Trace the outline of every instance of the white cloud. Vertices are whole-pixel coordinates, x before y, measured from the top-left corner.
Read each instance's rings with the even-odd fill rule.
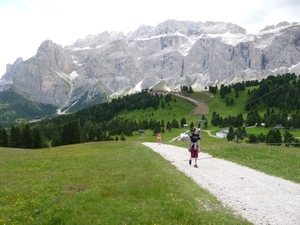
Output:
[[[140,25],[149,25],[154,26],[168,19],[199,21],[218,21],[231,22],[241,26],[246,29],[250,33],[256,33],[261,29],[268,25],[276,24],[282,21],[294,22],[295,21],[300,22],[300,1],[296,0],[254,0],[250,1],[230,0],[211,0],[207,1],[193,0],[178,1],[170,0],[154,0],[150,1],[122,0],[99,1],[95,0],[74,1],[68,0],[10,0],[5,2],[5,0],[0,0],[0,26],[1,30],[0,41],[0,76],[5,73],[5,64],[12,63],[19,57],[26,59],[35,54],[39,46],[44,40],[49,39],[64,46],[72,44],[79,38],[84,38],[90,34],[97,34],[106,30],[127,32],[136,30]]]

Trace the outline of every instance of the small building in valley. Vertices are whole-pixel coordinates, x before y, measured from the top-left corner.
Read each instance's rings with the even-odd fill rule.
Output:
[[[222,130],[221,130],[217,132],[216,131],[216,136],[220,138],[226,138],[228,133],[229,133],[229,129],[227,128]]]

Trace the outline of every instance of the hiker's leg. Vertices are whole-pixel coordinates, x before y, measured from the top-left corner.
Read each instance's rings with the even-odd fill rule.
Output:
[[[195,150],[195,164],[197,164],[198,154],[198,150]]]

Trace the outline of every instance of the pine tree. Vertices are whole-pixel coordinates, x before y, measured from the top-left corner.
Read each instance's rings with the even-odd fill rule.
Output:
[[[5,129],[0,127],[0,146],[4,147],[8,147],[8,137],[7,133]]]
[[[240,126],[234,131],[234,135],[236,139],[237,144],[238,142],[239,139],[243,140],[245,135],[245,128],[243,128]]]
[[[42,137],[39,129],[35,127],[35,129],[34,127],[32,131],[33,135],[33,148],[38,149],[38,148],[42,148],[43,146]]]
[[[228,141],[230,141],[234,139],[234,131],[232,126],[230,126],[229,129],[229,131],[226,137]]]
[[[183,127],[183,125],[187,123],[187,122],[185,117],[183,117],[180,122],[182,129]]]
[[[121,141],[125,141],[126,139],[124,134],[122,132],[121,137]]]
[[[12,125],[10,131],[9,146],[13,148],[20,148],[21,146],[21,136],[19,127],[14,127],[16,126]]]
[[[250,134],[249,139],[249,143],[258,143],[259,141],[257,136],[253,134]]]
[[[78,120],[73,120],[75,121],[71,121],[69,126],[70,126],[71,133],[70,134],[71,144],[74,144],[81,143],[81,138],[82,140],[81,134],[82,136],[81,132],[81,128]]]
[[[23,143],[22,147],[28,149],[29,149],[33,148],[34,144],[33,146],[33,137],[32,132],[29,125],[27,124],[26,124],[22,132],[22,137]]]

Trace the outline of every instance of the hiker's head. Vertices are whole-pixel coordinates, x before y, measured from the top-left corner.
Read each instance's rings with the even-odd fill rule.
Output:
[[[198,132],[198,128],[195,126],[193,129],[194,132]]]

